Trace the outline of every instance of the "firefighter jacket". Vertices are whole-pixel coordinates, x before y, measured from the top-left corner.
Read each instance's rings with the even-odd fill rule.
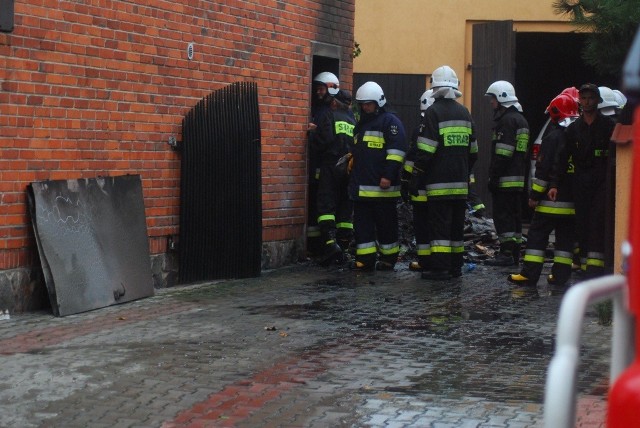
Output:
[[[531,185],[530,194],[529,198],[538,201],[535,211],[541,214],[555,216],[566,216],[575,215],[575,209],[573,201],[572,182],[569,176],[558,186],[558,192],[555,201],[548,200],[547,193],[550,187],[552,172],[558,151],[565,146],[566,140],[565,129],[556,123],[551,122],[548,127],[542,140],[536,163],[536,170]],[[570,165],[567,169],[566,174],[572,174],[573,170]]]
[[[325,165],[335,165],[340,158],[351,150],[353,143],[353,132],[355,125],[355,120],[349,110],[345,109],[338,109],[336,110],[329,110],[319,122],[313,143],[315,146],[320,159],[320,164]]]
[[[386,200],[401,197],[400,174],[407,148],[404,126],[396,115],[381,108],[372,114],[362,114],[360,120],[354,129],[353,164],[350,176],[349,195],[352,200]],[[379,187],[381,177],[391,180],[391,186],[385,190]]]
[[[319,179],[320,161],[320,156],[318,152],[316,140],[317,136],[317,128],[314,130],[309,130],[307,133],[309,145],[309,166],[308,164],[309,178],[310,182],[315,182]],[[316,103],[312,106],[311,115],[311,122],[318,126],[321,120],[330,110],[329,104],[325,101]]]
[[[427,200],[460,199],[466,200],[468,196],[469,176],[472,167],[477,159],[478,147],[475,137],[474,125],[469,111],[455,100],[446,98],[438,98],[425,113],[423,129],[417,140],[417,151],[414,166],[414,174],[424,174],[426,193]]]
[[[594,121],[589,125],[580,117],[567,127],[566,134],[566,152],[562,154],[563,159],[571,159],[576,173],[581,174],[586,172],[597,177],[604,182],[606,176],[608,157],[608,151],[610,140],[615,124],[614,120],[598,112]]]
[[[413,131],[410,139],[408,152],[407,152],[402,172],[402,183],[407,187],[407,191],[409,191],[409,183],[411,182],[414,171],[414,164],[416,156],[418,150],[417,146],[418,136],[422,133],[425,126],[423,122],[424,114],[422,114],[420,119],[422,123],[417,127]],[[427,201],[424,179],[424,174],[415,171],[417,176],[414,185],[418,188],[413,190],[410,196],[411,203],[423,203]]]
[[[523,191],[525,187],[525,176],[527,169],[527,163],[529,139],[529,126],[523,115],[514,106],[510,106],[506,110],[498,112],[495,119],[495,125],[492,132],[492,147],[489,171],[489,186],[491,191]]]

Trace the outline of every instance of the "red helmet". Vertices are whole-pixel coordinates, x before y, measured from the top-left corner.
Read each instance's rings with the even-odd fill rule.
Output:
[[[550,103],[545,112],[548,113],[553,121],[558,123],[568,118],[576,118],[579,114],[577,101],[570,94],[562,93],[555,97]]]
[[[561,93],[562,94],[566,94],[571,96],[572,97],[578,102],[579,96],[579,90],[575,87],[567,87],[569,88],[565,88]]]

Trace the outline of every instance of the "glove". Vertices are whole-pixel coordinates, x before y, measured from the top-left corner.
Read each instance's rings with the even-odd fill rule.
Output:
[[[400,191],[402,200],[406,203],[410,202],[409,185],[409,181],[405,179],[401,179],[401,187]]]
[[[341,175],[346,175],[350,173],[352,168],[353,160],[352,155],[351,153],[347,153],[338,160],[335,166],[337,172]]]
[[[494,193],[498,191],[498,181],[495,179],[490,178],[487,185],[488,189],[491,193]]]

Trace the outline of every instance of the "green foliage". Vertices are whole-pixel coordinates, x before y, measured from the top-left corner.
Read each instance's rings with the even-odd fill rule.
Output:
[[[613,312],[613,304],[611,299],[606,301],[602,302],[595,305],[596,310],[598,318],[598,324],[605,326],[609,326],[612,324]]]
[[[601,74],[620,78],[623,64],[640,22],[640,0],[556,0],[553,5],[556,14],[566,14],[570,16],[571,22],[581,30],[589,33],[583,55],[586,62],[591,65]]]
[[[352,58],[354,58],[358,57],[361,53],[361,49],[359,43],[358,43],[354,41],[354,46],[352,52]]]

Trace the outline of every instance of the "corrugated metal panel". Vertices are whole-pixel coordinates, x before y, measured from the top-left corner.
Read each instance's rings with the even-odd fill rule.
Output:
[[[260,276],[262,235],[260,124],[256,83],[243,83],[233,84],[214,92],[199,102],[183,119],[183,133],[181,167],[181,199],[179,249],[181,282],[194,282],[216,279]]]
[[[491,198],[486,186],[491,155],[491,130],[493,126],[493,113],[484,94],[489,85],[496,80],[507,80],[514,84],[515,70],[515,35],[512,21],[500,21],[473,25],[472,67],[472,114],[476,127],[477,137],[479,145],[479,157],[474,169],[477,184],[476,190],[487,207],[487,212],[491,214]]]

